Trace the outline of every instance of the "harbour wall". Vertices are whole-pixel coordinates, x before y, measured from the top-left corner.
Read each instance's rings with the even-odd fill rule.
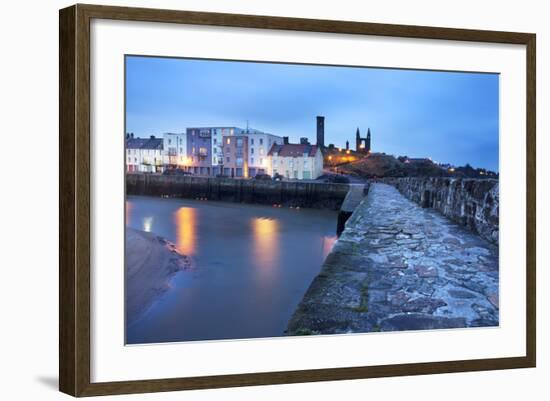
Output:
[[[430,178],[415,177],[408,177],[404,178],[390,178],[381,180],[396,187],[401,194],[425,208],[433,208],[460,225],[467,227],[491,243],[498,244],[499,240],[499,181],[495,179]]]
[[[246,180],[216,177],[208,177],[161,175],[135,173],[126,173],[126,194],[131,195],[137,195],[185,198],[190,199],[205,198],[209,200],[262,204],[312,208],[335,210],[339,211],[349,190],[349,184],[296,181],[269,181],[250,179]]]

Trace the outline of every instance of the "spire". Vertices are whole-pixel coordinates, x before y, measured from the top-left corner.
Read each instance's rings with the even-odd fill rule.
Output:
[[[359,139],[360,137],[360,131],[358,127],[357,126],[356,134],[356,138]]]
[[[367,138],[370,138],[371,134],[370,128],[369,126],[367,133]]]

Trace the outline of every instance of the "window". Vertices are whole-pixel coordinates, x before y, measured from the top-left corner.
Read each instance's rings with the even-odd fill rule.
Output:
[[[260,138],[259,140],[259,144],[262,145],[263,145],[263,138]]]
[[[227,138],[226,141],[226,142],[229,146],[230,142],[230,138]]]
[[[252,137],[250,141],[251,145],[254,145],[254,140]]]
[[[227,163],[230,163],[230,157],[227,157],[226,160]]]
[[[215,137],[213,140],[214,145],[218,144],[217,143],[217,139]]]
[[[226,153],[230,153],[230,147],[226,147]]]
[[[236,161],[236,165],[238,166],[242,166],[243,164],[243,158],[237,158]]]
[[[243,145],[243,140],[242,138],[238,138],[237,141],[236,145],[239,147],[242,147]]]
[[[255,158],[251,157],[251,164],[254,165],[254,159]]]
[[[170,146],[171,142],[171,139],[168,139],[168,143]]]
[[[261,147],[259,150],[259,154],[262,155],[264,154],[264,149]]]
[[[260,165],[263,165],[263,160],[264,159],[260,158]]]
[[[252,155],[253,153],[254,155],[254,148],[252,148],[250,150]]]
[[[307,169],[308,167],[308,159],[304,159],[304,169]]]

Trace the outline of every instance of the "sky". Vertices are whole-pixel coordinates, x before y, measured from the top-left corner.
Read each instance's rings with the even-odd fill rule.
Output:
[[[499,74],[428,71],[338,66],[328,66],[126,56],[126,131],[138,136],[160,135],[165,132],[184,132],[187,127],[227,126],[250,127],[281,136],[289,136],[291,142],[298,142],[300,137],[308,137],[313,144],[316,140],[316,115],[325,115],[325,144],[332,143],[343,148],[347,139],[351,147],[355,149],[355,132],[358,127],[362,136],[366,136],[367,128],[371,129],[372,151],[412,157],[430,157],[435,161],[459,166],[468,163],[473,166],[498,171],[499,129]]]

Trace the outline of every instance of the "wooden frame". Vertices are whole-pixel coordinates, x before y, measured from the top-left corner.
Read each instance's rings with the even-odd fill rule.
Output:
[[[536,34],[380,24],[354,22],[164,10],[87,5],[76,5],[60,10],[60,31],[60,98],[59,109],[60,135],[59,216],[60,220],[59,353],[59,387],[61,391],[74,396],[85,396],[241,386],[412,375],[532,367],[536,365],[536,275],[535,268],[536,226],[535,117]],[[526,357],[518,357],[359,367],[195,377],[96,383],[90,383],[90,107],[90,22],[92,18],[175,23],[235,27],[338,33],[516,44],[526,45],[527,88],[527,166],[526,289]]]

